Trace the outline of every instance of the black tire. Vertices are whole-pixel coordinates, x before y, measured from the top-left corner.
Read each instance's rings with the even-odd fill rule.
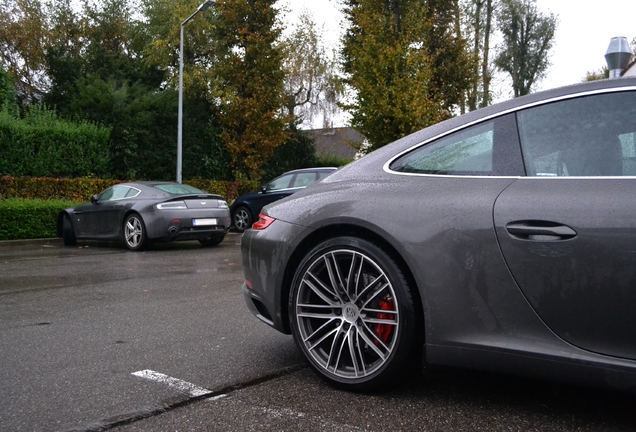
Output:
[[[234,211],[232,217],[232,221],[234,226],[237,231],[242,232],[251,227],[253,223],[253,219],[251,213],[247,207],[241,206]]]
[[[76,245],[76,238],[72,224],[69,216],[65,214],[63,217],[62,228],[63,242],[65,246],[72,246]]]
[[[418,331],[422,320],[418,317],[412,292],[399,268],[391,258],[379,248],[370,242],[352,237],[340,237],[323,242],[306,255],[298,268],[293,280],[289,303],[290,324],[295,342],[308,360],[313,370],[331,385],[348,390],[363,391],[381,388],[393,384],[413,371],[418,362],[417,354],[420,350],[422,332]]]
[[[146,247],[148,242],[145,225],[140,215],[136,213],[132,213],[126,217],[122,228],[123,240],[127,248],[132,251],[141,251]]]
[[[210,247],[219,245],[223,240],[225,236],[225,234],[221,234],[223,235],[214,235],[206,239],[201,239],[199,240],[200,244],[204,247]]]

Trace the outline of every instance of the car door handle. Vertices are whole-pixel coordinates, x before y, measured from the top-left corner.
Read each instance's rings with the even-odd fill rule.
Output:
[[[562,239],[570,239],[576,236],[578,234],[573,229],[565,225],[551,222],[541,221],[520,221],[507,224],[506,227],[507,231],[513,236],[530,240],[551,240],[545,236],[553,237],[553,240]]]

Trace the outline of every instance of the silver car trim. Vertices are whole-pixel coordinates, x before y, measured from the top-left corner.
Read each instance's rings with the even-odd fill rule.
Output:
[[[583,178],[598,179],[612,179],[633,178],[634,176],[597,177],[567,176],[498,176],[460,175],[429,174],[419,173],[407,173],[394,171],[389,168],[391,163],[401,156],[433,141],[444,137],[458,131],[489,120],[525,109],[546,104],[574,98],[607,93],[614,93],[626,91],[636,91],[636,85],[629,85],[629,86],[598,89],[560,96],[530,103],[516,107],[487,116],[457,127],[412,146],[389,159],[384,165],[383,169],[386,173],[391,174],[406,176],[439,177],[450,178],[515,178],[520,179],[524,178],[533,179],[563,179],[574,178],[579,179]]]

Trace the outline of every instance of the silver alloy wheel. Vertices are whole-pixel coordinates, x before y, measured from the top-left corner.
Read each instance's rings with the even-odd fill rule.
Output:
[[[236,211],[234,215],[234,224],[235,228],[241,232],[251,227],[251,216],[248,210],[244,207],[239,207]]]
[[[129,249],[136,250],[140,248],[142,244],[144,239],[143,224],[139,216],[135,215],[130,215],[126,220],[124,227],[124,238],[125,242]]]
[[[371,257],[356,250],[346,249],[336,249],[315,257],[302,276],[295,300],[295,313],[300,340],[314,364],[326,374],[345,379],[364,378],[376,372],[386,363],[396,346],[400,330],[397,299],[391,282],[383,270]]]

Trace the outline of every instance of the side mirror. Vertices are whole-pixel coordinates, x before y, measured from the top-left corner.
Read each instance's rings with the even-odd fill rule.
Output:
[[[262,185],[260,189],[261,193],[265,193],[267,191],[267,187],[265,184],[263,187]]]
[[[97,203],[99,196],[97,195],[93,195],[90,200],[90,202],[94,204]]]

